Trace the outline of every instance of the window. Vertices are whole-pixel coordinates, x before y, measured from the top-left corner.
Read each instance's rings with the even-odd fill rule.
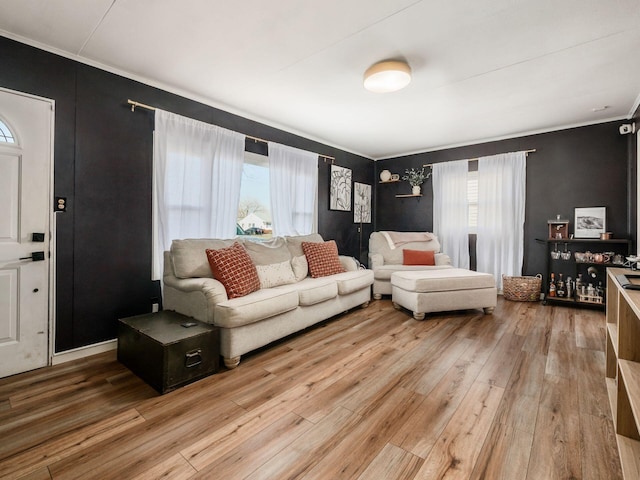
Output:
[[[237,234],[251,236],[258,239],[270,238],[272,234],[272,224],[270,195],[269,162],[268,157],[254,153],[245,151],[240,198],[237,217]]]
[[[200,238],[203,214],[206,210],[202,198],[207,190],[203,191],[202,180],[202,170],[203,158],[193,155],[180,156],[172,152],[168,154],[166,166],[166,176],[173,181],[165,183],[165,205],[170,238]]]
[[[0,143],[4,143],[15,144],[15,138],[11,131],[5,123],[1,120],[0,121]]]
[[[467,188],[468,206],[468,219],[469,233],[475,234],[477,229],[478,211],[478,170],[468,172]]]

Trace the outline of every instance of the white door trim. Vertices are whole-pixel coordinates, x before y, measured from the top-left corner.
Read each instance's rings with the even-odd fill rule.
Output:
[[[56,219],[53,207],[54,185],[54,156],[55,114],[55,100],[18,91],[0,87],[0,91],[11,94],[22,96],[27,98],[44,102],[50,104],[51,115],[50,128],[49,163],[49,197],[48,201],[50,234],[49,237],[49,245],[44,247],[49,249],[47,259],[49,263],[48,319],[48,342],[47,365],[52,365],[53,356],[55,345],[55,328],[56,286],[55,282],[56,262],[55,252],[56,244]]]

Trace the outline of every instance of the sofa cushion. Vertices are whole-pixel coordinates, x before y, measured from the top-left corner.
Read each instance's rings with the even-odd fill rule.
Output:
[[[455,268],[450,265],[437,265],[433,266],[415,265],[382,265],[384,266],[377,267],[374,271],[374,275],[376,280],[390,280],[391,276],[394,272],[401,271],[424,271],[433,270],[448,269]]]
[[[311,278],[307,277],[301,281],[291,285],[278,288],[297,291],[300,306],[310,306],[335,298],[338,294],[338,288],[337,283],[334,277]]]
[[[341,295],[346,295],[370,287],[374,281],[373,271],[369,270],[357,270],[355,271],[350,271],[338,274],[331,277],[333,279],[337,282],[338,292]]]
[[[452,269],[421,271],[408,271],[396,272],[392,275],[391,280],[392,285],[407,291],[416,292],[440,292],[488,288],[495,288],[495,279],[492,274],[478,272],[459,268],[450,268]]]
[[[285,236],[286,245],[290,252],[293,257],[304,255],[304,252],[302,248],[302,242],[307,242],[322,243],[324,240],[320,234],[314,233],[313,234],[297,236]]]
[[[306,278],[302,281],[295,284],[295,288],[298,293],[298,301],[300,305],[305,307],[329,300],[338,296],[338,285],[334,279],[329,277],[324,277],[320,278]]]
[[[293,257],[291,261],[291,265],[293,270],[296,281],[301,281],[308,276],[309,272],[308,268],[308,264],[305,256],[303,255]]]
[[[277,288],[271,288],[269,289],[262,289],[245,296],[231,299],[220,303],[215,306],[214,317],[214,321],[215,325],[225,328],[231,328],[249,324],[284,313],[298,307],[298,293],[294,290],[289,290]]]
[[[229,298],[234,298],[243,296],[253,292],[260,288],[260,282],[256,268],[244,247],[235,241],[232,246],[216,250],[207,248],[206,253],[214,278],[221,282],[224,286]]]
[[[212,278],[212,274],[206,253],[206,249],[219,249],[229,247],[236,241],[232,239],[223,240],[217,239],[180,239],[173,240],[170,249],[172,262],[174,271],[174,275],[178,278],[190,278],[205,277]]]
[[[245,240],[243,244],[250,257],[256,266],[262,265],[277,264],[281,263],[285,261],[290,261],[292,257],[286,245],[285,240],[281,237],[275,237],[269,240],[257,242],[258,241]]]
[[[334,239],[323,243],[302,242],[302,247],[308,263],[311,276],[315,278],[337,274],[345,271],[339,259],[337,246]]]
[[[403,265],[428,265],[435,266],[435,253],[432,251],[423,250],[419,250],[403,249]]]
[[[278,263],[274,263],[266,265],[255,265],[260,282],[260,289],[270,288],[282,285],[291,284],[297,282],[289,260]]]

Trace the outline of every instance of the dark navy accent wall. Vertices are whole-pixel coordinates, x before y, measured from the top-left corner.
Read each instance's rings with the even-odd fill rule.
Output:
[[[353,181],[373,184],[374,161],[169,93],[165,91],[4,38],[0,36],[0,87],[53,99],[56,103],[54,169],[54,195],[68,197],[68,212],[56,214],[56,301],[55,350],[59,352],[115,338],[117,318],[151,311],[152,299],[159,297],[159,285],[151,280],[151,190],[153,113],[140,109],[132,113],[126,102],[129,98],[173,112],[253,136],[335,157],[335,164],[353,169]],[[341,254],[360,257],[357,227],[353,222],[353,212],[335,212],[328,209],[328,164],[319,159],[319,232],[326,239],[336,239]],[[247,149],[266,154],[265,145],[247,140]],[[365,233],[367,240],[373,224],[369,224]]]
[[[491,155],[506,152],[535,149],[527,158],[527,194],[525,220],[525,253],[523,273],[529,275],[544,272],[546,255],[543,245],[536,242],[535,238],[544,238],[548,235],[547,222],[558,214],[570,219],[570,231],[573,231],[574,207],[607,206],[607,229],[617,238],[631,238],[635,241],[636,224],[635,207],[636,203],[635,170],[635,135],[619,135],[619,121],[582,127],[396,158],[376,162],[376,174],[385,169],[401,175],[406,168],[419,167],[425,164]],[[380,185],[376,199],[376,230],[431,230],[433,226],[433,195],[431,179],[423,185],[423,197],[400,199],[395,198],[396,193],[408,193],[410,188],[407,182]]]
[[[635,237],[637,212],[636,163],[636,135],[619,135],[619,121],[396,158],[377,162],[167,92],[0,36],[0,87],[50,98],[56,101],[54,169],[54,195],[68,197],[68,212],[56,214],[56,352],[115,338],[116,318],[150,311],[152,299],[159,296],[159,285],[151,280],[151,182],[153,113],[139,109],[133,114],[126,102],[128,98],[260,138],[335,157],[335,164],[352,169],[354,181],[373,185],[374,196],[374,224],[364,224],[362,234],[353,220],[353,212],[329,211],[329,162],[319,158],[319,232],[327,239],[336,239],[340,252],[366,261],[368,239],[372,230],[432,230],[432,191],[430,179],[423,187],[423,197],[395,198],[396,194],[411,192],[407,182],[379,184],[379,172],[385,168],[402,175],[404,169],[431,163],[534,148],[538,149],[528,159],[524,273],[533,274],[544,271],[544,250],[534,239],[546,236],[546,221],[559,213],[572,219],[574,206],[607,206],[609,230],[617,237]],[[247,140],[247,149],[266,154],[265,145]]]

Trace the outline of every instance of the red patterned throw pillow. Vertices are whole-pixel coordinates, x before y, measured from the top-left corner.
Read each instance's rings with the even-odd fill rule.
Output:
[[[434,251],[429,251],[415,250],[403,249],[403,265],[435,265],[435,255]]]
[[[214,277],[224,285],[229,299],[244,296],[260,289],[260,283],[256,268],[247,252],[238,242],[234,242],[234,244],[230,247],[215,250],[207,249],[206,254]]]
[[[322,277],[344,272],[346,271],[341,264],[338,255],[338,250],[335,241],[331,240],[323,243],[306,242],[302,242],[302,247],[308,263],[310,273],[313,278]]]

